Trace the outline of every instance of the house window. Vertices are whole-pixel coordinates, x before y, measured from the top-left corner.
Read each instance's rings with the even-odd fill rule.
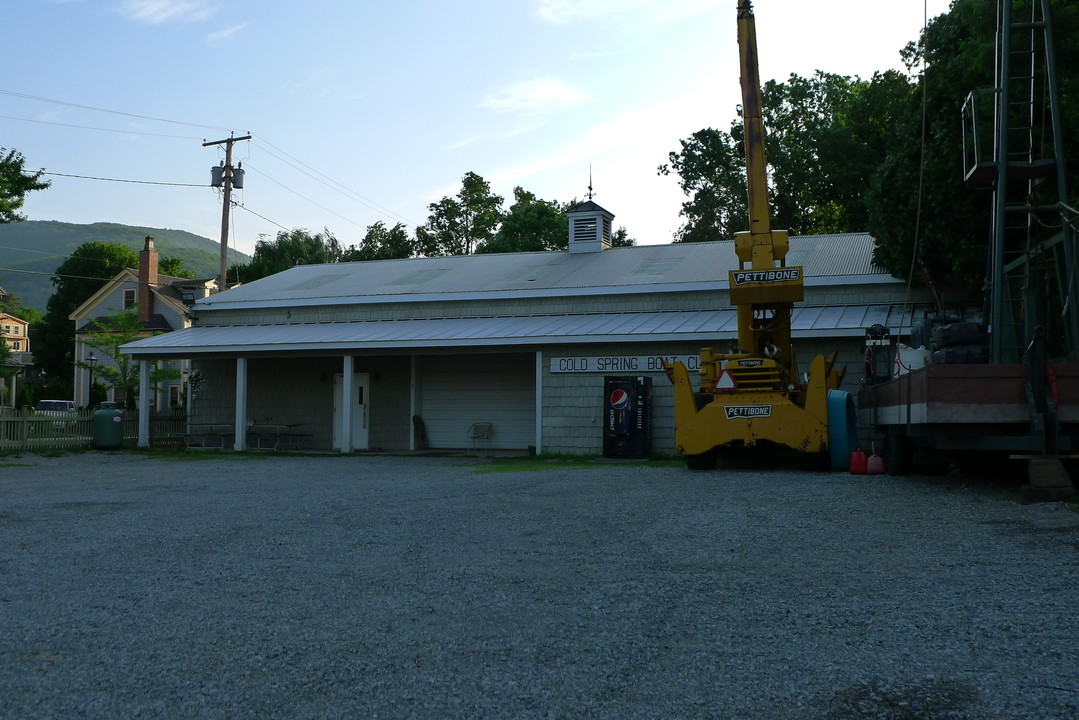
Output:
[[[181,406],[180,393],[181,387],[177,385],[171,385],[168,389],[168,408],[177,408]]]
[[[17,340],[13,342],[13,349],[17,351],[21,351],[21,341]]]
[[[123,309],[127,309],[133,306],[136,301],[136,289],[125,289],[123,292]]]

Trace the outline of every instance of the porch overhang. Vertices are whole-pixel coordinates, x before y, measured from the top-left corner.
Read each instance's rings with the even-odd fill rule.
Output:
[[[340,352],[370,350],[409,350],[635,342],[664,342],[693,341],[707,344],[737,336],[736,312],[732,307],[714,310],[568,314],[501,317],[459,317],[310,323],[195,326],[126,344],[121,351],[137,358],[178,357],[278,353]],[[912,313],[898,304],[796,307],[792,319],[792,335],[796,338],[841,338],[862,337],[869,326],[879,322],[897,335],[908,332]]]

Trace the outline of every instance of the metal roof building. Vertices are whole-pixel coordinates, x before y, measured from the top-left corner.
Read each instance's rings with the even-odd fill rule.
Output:
[[[299,266],[196,302],[193,326],[124,346],[137,359],[190,358],[198,371],[190,406],[192,422],[232,426],[237,449],[251,442],[246,427],[273,428],[308,448],[412,450],[469,447],[468,429],[476,423],[490,423],[494,432],[485,440],[491,448],[596,454],[601,446],[605,375],[646,375],[652,378],[652,448],[657,452],[673,452],[671,394],[657,357],[681,357],[691,364],[701,346],[722,346],[736,336],[735,312],[727,300],[727,271],[738,267],[732,242],[610,248],[605,238],[612,216],[594,203],[571,216],[570,252],[491,254]],[[792,237],[786,263],[804,267],[806,298],[792,318],[800,356],[841,349],[841,360],[858,361],[866,327],[877,322],[896,329],[910,322],[902,304],[905,286],[872,263],[873,240],[867,233]],[[861,364],[849,378],[856,384]]]

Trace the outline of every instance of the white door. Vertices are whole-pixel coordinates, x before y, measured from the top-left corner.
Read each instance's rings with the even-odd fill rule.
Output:
[[[364,450],[368,448],[368,400],[370,380],[368,373],[357,373],[353,375],[352,396],[352,446],[354,450]],[[342,434],[344,411],[342,404],[343,374],[336,374],[334,386],[334,412],[333,445],[335,449],[343,449]]]

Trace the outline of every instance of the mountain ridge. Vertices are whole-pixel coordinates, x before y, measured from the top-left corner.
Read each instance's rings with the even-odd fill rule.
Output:
[[[108,222],[80,224],[49,220],[31,220],[0,226],[0,287],[10,294],[17,295],[24,305],[44,312],[53,288],[50,278],[60,264],[82,244],[93,241],[118,243],[139,252],[148,234],[154,238],[155,247],[163,257],[177,257],[183,261],[185,268],[200,278],[217,277],[220,266],[220,246],[218,242],[183,230],[126,225]],[[229,250],[230,264],[250,263],[250,256],[234,250]]]

